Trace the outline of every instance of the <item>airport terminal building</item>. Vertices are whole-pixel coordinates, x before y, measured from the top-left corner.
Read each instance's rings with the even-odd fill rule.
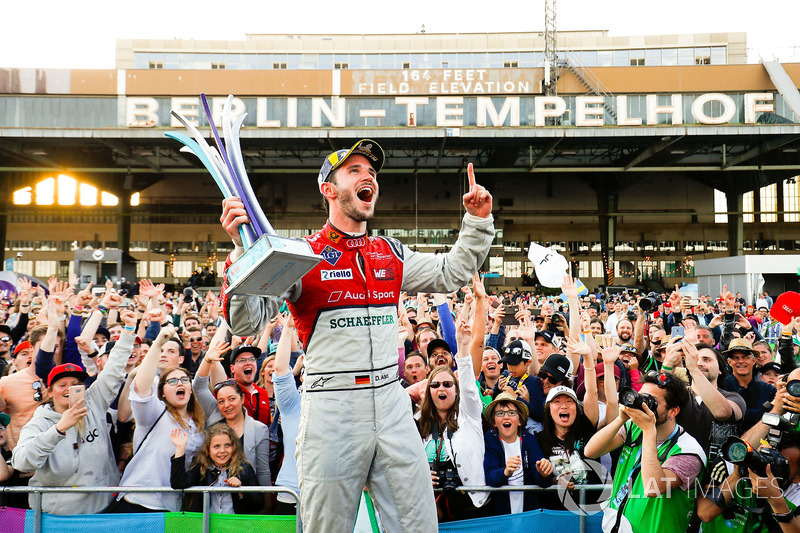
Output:
[[[363,138],[375,139],[387,150],[387,162],[380,176],[381,198],[369,232],[393,236],[419,251],[446,251],[455,240],[463,211],[460,198],[466,188],[465,165],[474,162],[477,177],[495,196],[496,238],[485,268],[497,274],[492,285],[518,287],[527,281],[526,245],[532,240],[556,249],[573,262],[573,270],[589,288],[603,284],[632,285],[651,279],[667,285],[694,279],[694,261],[731,255],[796,253],[800,246],[800,191],[795,177],[800,173],[800,64],[748,63],[745,33],[617,37],[605,31],[559,32],[555,62],[547,60],[543,33],[356,35],[250,35],[239,41],[169,40],[119,40],[116,70],[0,69],[0,234],[17,270],[41,277],[69,274],[76,250],[119,250],[137,260],[137,275],[167,282],[182,281],[204,264],[218,271],[232,245],[219,224],[221,194],[200,161],[163,133],[184,130],[169,112],[175,109],[208,132],[198,95],[206,93],[217,118],[229,93],[234,95],[233,114],[247,113],[240,139],[248,173],[269,220],[283,236],[304,236],[320,228],[326,218],[315,181],[325,155]]]

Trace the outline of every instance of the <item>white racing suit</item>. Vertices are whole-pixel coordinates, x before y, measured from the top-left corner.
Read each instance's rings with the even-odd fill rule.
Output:
[[[466,284],[483,264],[494,236],[493,219],[465,214],[458,240],[449,253],[437,255],[414,252],[389,237],[346,236],[328,224],[319,232],[306,238],[315,252],[325,258],[284,295],[306,352],[304,363],[306,370],[296,457],[301,501],[300,513],[305,532],[351,532],[363,487],[367,487],[387,531],[429,533],[438,527],[429,466],[412,415],[410,398],[398,381],[398,339],[397,308],[400,292],[450,292]],[[223,299],[223,310],[235,335],[258,334],[283,303],[281,298],[235,296]]]

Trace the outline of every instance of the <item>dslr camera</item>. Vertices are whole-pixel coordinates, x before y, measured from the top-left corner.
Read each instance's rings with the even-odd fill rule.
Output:
[[[648,312],[654,309],[663,304],[663,302],[659,294],[655,292],[650,292],[643,298],[639,302],[639,307],[643,312]]]
[[[623,387],[619,392],[619,403],[627,407],[644,411],[643,405],[647,405],[650,410],[654,413],[657,413],[658,404],[656,399],[652,396],[645,393],[641,394],[631,387]]]
[[[432,469],[435,471],[438,478],[438,487],[445,491],[454,491],[462,484],[457,471],[451,461],[443,462],[437,460],[433,462]]]
[[[770,465],[772,473],[779,482],[783,483],[791,473],[788,461],[777,449],[764,447],[756,450],[747,442],[736,436],[729,436],[727,440],[723,445],[721,451],[724,459],[740,467],[751,471],[761,477],[767,477],[766,466]]]

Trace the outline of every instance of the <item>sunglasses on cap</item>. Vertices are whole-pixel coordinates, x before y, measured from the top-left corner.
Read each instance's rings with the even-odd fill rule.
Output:
[[[41,402],[43,399],[42,391],[41,390],[43,385],[41,381],[34,381],[32,384],[32,388],[36,391],[32,399],[36,402]]]
[[[215,395],[221,390],[221,388],[228,386],[232,386],[236,385],[236,381],[233,379],[227,379],[216,384],[213,388]]]
[[[453,387],[454,385],[454,381],[450,380],[445,380],[447,381],[435,382],[430,382],[429,387],[432,389],[437,389],[441,386],[448,389]]]
[[[547,380],[548,380],[551,384],[556,385],[562,382],[559,380],[556,377],[549,373],[545,371],[540,371],[538,375],[538,376],[542,381]]]

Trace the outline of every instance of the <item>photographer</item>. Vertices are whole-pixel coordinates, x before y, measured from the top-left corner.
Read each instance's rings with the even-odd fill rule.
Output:
[[[788,442],[780,446],[780,453],[784,461],[772,456],[765,470],[765,475],[758,475],[754,470],[743,465],[734,465],[732,471],[720,485],[711,489],[706,495],[698,500],[697,515],[707,524],[703,526],[703,531],[744,531],[757,533],[778,531],[800,533],[800,521],[795,515],[800,498],[800,434],[793,432],[786,434]],[[776,477],[775,470],[786,471],[785,477]],[[783,468],[779,467],[779,463],[784,463]]]
[[[596,458],[622,447],[621,453],[614,477],[612,496],[604,512],[603,531],[646,533],[657,531],[686,531],[694,504],[690,490],[706,462],[706,455],[697,441],[677,424],[676,417],[689,398],[687,388],[673,373],[661,373],[657,375],[645,375],[638,395],[630,389],[621,392],[620,415],[591,438],[585,448],[585,455],[590,458]]]

